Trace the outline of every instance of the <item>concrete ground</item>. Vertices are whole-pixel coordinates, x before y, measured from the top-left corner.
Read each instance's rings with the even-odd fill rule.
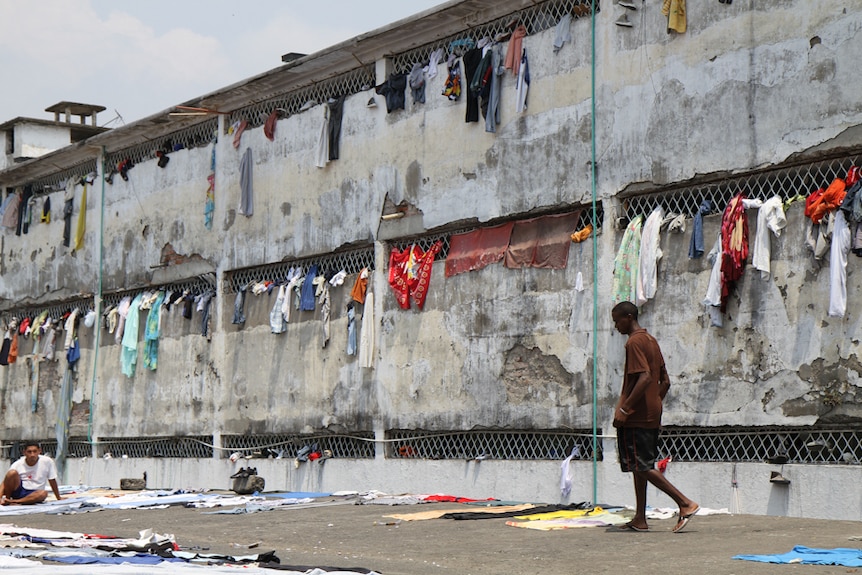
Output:
[[[469,506],[449,503],[436,503],[410,506],[342,505],[281,509],[242,515],[210,515],[203,512],[213,510],[176,507],[153,510],[108,510],[72,515],[29,515],[0,518],[0,522],[29,527],[133,537],[148,527],[161,534],[172,533],[182,548],[205,547],[211,551],[237,554],[275,550],[282,564],[368,568],[387,575],[498,575],[504,573],[547,575],[575,573],[637,573],[641,575],[772,574],[812,573],[817,575],[856,573],[859,569],[836,566],[776,565],[730,559],[737,554],[767,554],[788,552],[796,545],[824,548],[862,548],[862,522],[817,520],[766,516],[716,515],[695,517],[683,534],[671,533],[675,519],[650,521],[650,533],[614,532],[598,527],[543,532],[507,526],[504,518],[477,520],[436,519],[387,525],[383,515],[440,509],[470,510]]]

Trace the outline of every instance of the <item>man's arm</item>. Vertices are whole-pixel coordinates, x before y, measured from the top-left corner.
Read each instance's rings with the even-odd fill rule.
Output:
[[[635,405],[641,400],[649,386],[651,379],[649,370],[639,373],[635,384],[631,392],[622,403],[622,407],[625,411],[629,412],[633,411]]]
[[[638,374],[638,378],[631,392],[621,400],[614,416],[615,423],[622,425],[627,421],[628,416],[632,414],[634,409],[632,406],[636,404],[643,396],[651,381],[649,370]]]
[[[59,491],[58,486],[56,479],[49,479],[48,481],[55,496],[57,500],[61,500],[63,498],[62,497]]]

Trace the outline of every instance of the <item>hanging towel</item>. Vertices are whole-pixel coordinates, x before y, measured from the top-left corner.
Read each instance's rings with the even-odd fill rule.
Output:
[[[830,300],[828,313],[829,317],[842,317],[846,314],[847,296],[847,259],[850,248],[851,234],[849,227],[845,219],[843,211],[837,210],[832,238],[830,260]]]
[[[280,116],[280,111],[277,107],[270,114],[264,124],[263,130],[265,137],[271,141],[274,141],[274,136],[277,123]]]
[[[213,141],[210,162],[210,171],[207,179],[208,185],[205,198],[205,225],[206,229],[211,229],[212,225],[214,209],[215,172],[216,162],[216,142]]]
[[[346,351],[347,355],[355,355],[357,348],[357,341],[355,323],[355,307],[352,301],[348,306],[347,310],[348,326],[347,324],[348,338],[347,348]]]
[[[517,96],[516,113],[523,113],[527,108],[527,99],[530,83],[531,83],[529,66],[526,49],[525,48],[521,60],[521,65],[518,74],[518,81],[516,86],[517,92]]]
[[[657,285],[657,264],[662,255],[660,247],[660,225],[664,215],[664,210],[660,207],[656,207],[647,219],[643,227],[641,241],[641,247],[638,258],[638,273],[637,278],[636,305],[640,307],[655,296]]]
[[[80,204],[77,225],[75,235],[74,250],[77,251],[83,247],[85,231],[86,231],[86,220],[87,198],[87,185],[84,183]]]
[[[374,302],[373,292],[369,291],[366,295],[366,299],[363,310],[362,323],[360,337],[359,362],[361,367],[368,368],[372,368],[374,364],[375,344]]]
[[[687,25],[686,14],[686,0],[664,0],[662,8],[662,14],[668,16],[667,33],[674,31],[680,33],[685,33]]]
[[[628,224],[614,261],[614,272],[612,290],[614,304],[626,301],[634,302],[636,296],[636,291],[643,216],[639,215]]]
[[[131,302],[129,306],[122,338],[121,363],[121,369],[123,374],[130,378],[134,377],[137,363],[137,351],[139,327],[139,309],[143,294],[138,294]]]
[[[787,222],[780,196],[774,196],[766,201],[759,207],[754,245],[752,251],[752,263],[755,269],[760,270],[762,279],[770,278],[771,243],[770,232],[779,238],[782,229],[786,227]]]
[[[517,268],[530,267],[548,269],[564,269],[567,265],[571,242],[571,235],[574,231],[580,216],[580,210],[563,214],[544,216],[515,222],[511,234],[510,240],[504,256],[504,265],[508,268]]]
[[[325,168],[329,161],[329,131],[330,109],[328,104],[324,103],[321,107],[323,111],[319,133],[315,157],[315,166],[319,168]]]
[[[507,250],[515,223],[509,222],[501,225],[478,229],[464,234],[453,234],[450,238],[450,247],[445,264],[445,276],[450,277],[462,273],[481,269],[487,266],[502,260]]]
[[[159,291],[148,313],[145,328],[145,333],[144,362],[144,366],[148,369],[153,370],[157,370],[159,339],[160,333],[161,305],[165,297],[165,292]]]
[[[240,180],[241,196],[238,213],[247,217],[253,216],[253,161],[251,148],[249,146],[246,150],[241,160],[240,167]]]
[[[524,25],[519,25],[513,32],[509,41],[504,62],[505,69],[512,70],[513,76],[518,76],[521,61],[522,51],[522,44],[523,38],[527,35],[527,31]]]

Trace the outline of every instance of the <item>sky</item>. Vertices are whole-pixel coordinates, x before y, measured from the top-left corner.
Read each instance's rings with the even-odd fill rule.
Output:
[[[107,110],[98,115],[98,124],[117,127],[282,65],[281,55],[292,52],[309,54],[443,3],[437,0],[0,0],[0,123],[19,116],[53,119],[44,109],[63,100],[105,106]]]

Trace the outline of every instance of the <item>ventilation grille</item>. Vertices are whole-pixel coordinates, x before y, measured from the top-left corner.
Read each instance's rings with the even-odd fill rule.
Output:
[[[79,298],[61,303],[39,306],[27,306],[4,311],[0,314],[0,318],[5,324],[11,318],[16,318],[21,319],[25,317],[34,318],[42,312],[47,310],[49,316],[55,324],[59,320],[68,312],[77,309],[80,315],[86,314],[86,312],[93,308],[93,297],[83,299]]]
[[[583,0],[560,1],[538,2],[532,7],[485,24],[474,26],[467,20],[469,29],[454,35],[397,55],[393,59],[396,72],[409,73],[414,63],[427,64],[433,51],[443,49],[445,62],[446,54],[462,55],[482,38],[493,38],[499,34],[511,31],[510,24],[515,20],[524,25],[529,36],[556,26],[564,14],[571,14],[576,19],[590,16],[591,2]],[[596,10],[599,11],[599,2],[596,0]]]
[[[109,306],[118,305],[121,300],[127,296],[133,298],[146,291],[160,290],[171,291],[176,298],[182,293],[187,291],[192,295],[198,295],[207,291],[214,289],[216,281],[214,273],[209,275],[186,281],[145,288],[140,288],[133,290],[127,290],[103,295],[103,309],[107,309]]]
[[[92,456],[92,447],[86,438],[82,437],[73,437],[68,439],[66,458],[82,458]],[[56,457],[57,449],[57,441],[54,439],[38,441],[43,453],[53,458]],[[8,454],[10,458],[15,459],[23,455],[24,441],[12,442]]]
[[[183,436],[181,437],[149,437],[127,438],[99,438],[98,443],[98,456],[103,457],[109,456],[115,458],[121,457],[136,458],[213,458],[212,436]]]
[[[214,117],[184,129],[166,135],[157,139],[151,140],[145,143],[109,153],[106,158],[106,171],[110,173],[116,170],[119,163],[126,159],[130,159],[134,165],[156,158],[155,151],[165,149],[172,150],[176,147],[187,149],[210,145],[216,139],[218,123],[218,119]]]
[[[858,464],[862,459],[862,430],[849,428],[780,428],[697,428],[665,427],[661,434],[661,453],[672,456],[674,461],[705,462],[760,462],[773,460],[781,455],[788,463],[843,463]]]
[[[356,250],[341,252],[329,255],[283,262],[238,270],[227,273],[224,289],[226,294],[234,294],[247,284],[268,280],[278,283],[286,279],[291,268],[300,268],[305,275],[312,265],[317,265],[320,273],[326,270],[332,270],[336,272],[343,270],[349,275],[358,274],[363,268],[374,269],[374,246]]]
[[[375,73],[373,64],[366,67],[361,67],[327,80],[316,82],[312,85],[289,93],[241,108],[231,113],[225,126],[226,131],[233,123],[244,120],[248,122],[248,129],[263,125],[270,114],[276,109],[282,110],[279,118],[283,119],[298,113],[307,102],[322,103],[332,98],[351,95],[367,90],[375,85]]]
[[[445,432],[436,432],[413,430],[391,430],[386,433],[387,443],[386,456],[392,458],[451,459],[471,460],[476,459],[521,460],[563,460],[575,450],[575,459],[592,459],[592,444],[591,429],[568,432],[550,431],[526,431],[496,430]],[[597,447],[597,459],[602,460],[601,443]]]
[[[373,432],[357,432],[349,435],[332,435],[328,434],[310,435],[295,435],[287,434],[265,435],[222,435],[223,457],[228,457],[237,451],[243,457],[278,457],[292,459],[296,457],[299,449],[307,447],[313,450],[314,446],[320,451],[329,450],[334,458],[373,459],[375,452]]]
[[[95,174],[97,169],[97,161],[93,159],[81,163],[72,167],[52,174],[43,178],[30,182],[33,194],[37,196],[65,189],[65,185],[68,179],[77,181],[91,174]]]
[[[851,167],[859,164],[860,159],[858,155],[798,166],[780,168],[733,178],[727,178],[717,182],[696,186],[686,187],[660,193],[630,197],[622,200],[624,214],[629,221],[640,215],[647,215],[660,206],[668,213],[682,214],[692,218],[698,211],[703,201],[708,199],[712,204],[712,213],[721,213],[736,194],[743,193],[746,198],[765,200],[777,195],[785,202],[799,195],[806,196],[822,187],[826,187],[836,178],[844,178]]]

